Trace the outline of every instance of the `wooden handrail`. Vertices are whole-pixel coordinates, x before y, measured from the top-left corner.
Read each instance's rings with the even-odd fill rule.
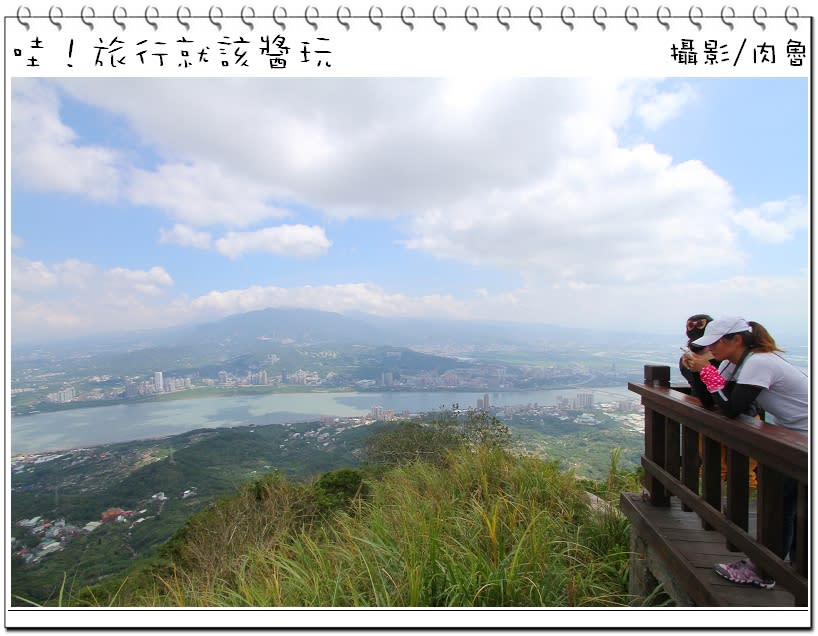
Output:
[[[670,386],[670,367],[649,365],[645,369],[645,384],[629,383],[628,388],[641,396],[645,411],[645,454],[642,458],[650,505],[669,506],[671,496],[679,497],[684,510],[696,513],[706,529],[715,530],[724,536],[730,549],[741,549],[763,570],[776,578],[780,585],[792,592],[798,605],[807,605],[807,493],[809,462],[807,437],[801,433],[757,420],[727,418],[703,407],[697,398]],[[775,554],[782,543],[782,486],[786,477],[798,481],[796,532],[797,541],[795,570]],[[749,458],[756,460],[758,466],[757,537],[748,534],[750,493]],[[726,507],[722,513],[721,446],[727,449],[727,468]]]
[[[728,447],[753,457],[763,464],[776,466],[780,472],[801,482],[807,482],[809,465],[807,440],[802,433],[757,420],[730,419],[702,407],[699,399],[667,387],[628,383],[629,390],[641,395],[643,404],[670,418],[683,423],[690,428]]]

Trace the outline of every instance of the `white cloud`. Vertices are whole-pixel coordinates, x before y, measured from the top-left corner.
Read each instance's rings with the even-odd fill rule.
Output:
[[[300,257],[326,254],[332,245],[323,228],[304,218],[371,216],[402,232],[403,246],[429,256],[506,270],[526,282],[521,289],[467,292],[468,302],[453,295],[403,295],[374,283],[283,288],[264,286],[219,290],[194,299],[170,294],[174,284],[167,270],[103,270],[78,258],[55,265],[16,260],[14,306],[27,308],[33,321],[71,324],[72,316],[113,326],[178,322],[224,311],[284,305],[400,314],[424,311],[497,318],[513,303],[515,316],[555,322],[600,321],[600,315],[627,326],[649,313],[652,324],[699,311],[718,313],[720,307],[751,316],[767,309],[749,307],[736,289],[750,290],[774,307],[792,306],[805,297],[800,279],[743,279],[737,276],[746,258],[741,241],[749,235],[770,242],[791,240],[806,224],[810,214],[803,199],[785,199],[738,210],[733,186],[702,161],[680,161],[649,144],[625,144],[621,132],[641,121],[643,139],[704,97],[683,82],[539,79],[496,80],[348,79],[217,80],[177,80],[124,78],[104,80],[14,81],[12,100],[12,168],[15,184],[119,203],[110,213],[134,213],[126,204],[154,207],[168,218],[156,234],[163,244],[212,249],[232,259],[254,251]],[[60,120],[60,99],[65,94],[116,121],[139,146],[131,155],[84,139]],[[139,151],[151,165],[130,163]],[[65,289],[61,304],[46,294]],[[273,227],[270,220],[287,218],[287,224]],[[130,314],[116,314],[114,307],[130,308]],[[685,281],[708,280],[703,288]]]
[[[718,257],[723,267],[743,261],[730,219],[734,198],[730,185],[700,161],[677,162],[648,145],[624,147],[617,130],[635,116],[654,129],[676,115],[697,96],[690,85],[649,81],[538,79],[496,80],[286,80],[282,81],[220,80],[220,92],[208,81],[177,82],[122,79],[101,84],[90,80],[63,80],[60,86],[75,98],[117,113],[165,160],[154,170],[135,170],[128,192],[134,202],[157,207],[186,227],[197,228],[219,224],[244,228],[287,213],[297,220],[299,206],[321,210],[332,216],[376,216],[405,219],[405,246],[443,257],[586,284],[653,277],[675,278]],[[300,255],[325,253],[329,243],[323,235],[286,240],[265,230],[229,233],[212,243],[220,253],[233,258],[250,250]],[[163,233],[163,241],[204,247],[207,238],[180,234]],[[286,202],[287,211],[270,201]]]
[[[493,182],[521,183],[548,167],[559,154],[569,133],[574,136],[586,130],[588,122],[577,121],[572,130],[565,130],[565,118],[588,110],[588,98],[611,96],[611,90],[594,92],[585,82],[537,80],[483,83],[476,88],[441,80],[287,80],[272,82],[219,79],[221,90],[213,91],[213,81],[111,80],[102,85],[92,80],[63,80],[60,85],[75,98],[106,109],[127,120],[138,136],[170,164],[220,166],[222,173],[241,175],[282,200],[295,200],[332,214],[393,216],[412,213],[419,207],[456,200],[462,190],[484,190]],[[192,225],[205,224],[212,215],[191,205],[183,220]],[[160,168],[144,177],[159,177],[160,190],[166,188]],[[605,100],[594,104],[594,120]]]
[[[129,200],[138,205],[156,207],[172,218],[197,226],[219,224],[242,227],[268,218],[287,216],[288,212],[267,202],[275,193],[273,188],[267,187],[243,176],[233,174],[224,167],[212,162],[198,162],[188,165],[178,164],[164,164],[154,171],[136,170],[132,172],[128,188]]]
[[[24,246],[25,242],[21,237],[13,233],[11,235],[10,244],[12,249],[20,249]]]
[[[741,262],[727,212],[732,204],[732,192],[728,184],[698,161],[675,165],[648,145],[631,149],[609,148],[593,157],[572,157],[561,160],[549,176],[522,188],[498,192],[486,197],[470,197],[447,209],[435,208],[416,218],[412,226],[413,237],[405,242],[408,248],[423,250],[433,255],[482,264],[492,264],[549,280],[588,284],[679,278],[709,267],[715,258],[722,267]]]
[[[755,208],[745,208],[734,213],[730,216],[736,226],[749,233],[755,238],[768,243],[781,243],[791,239],[795,231],[808,228],[810,215],[808,208],[804,200],[799,197],[793,197],[786,200],[766,202]]]
[[[59,284],[62,289],[71,290],[72,293],[80,293],[81,290],[93,290],[98,286],[98,281],[102,276],[102,272],[96,265],[73,258],[56,264],[51,269],[53,273],[59,278]]]
[[[211,235],[206,232],[198,231],[185,225],[177,224],[169,230],[160,227],[160,243],[173,244],[204,249],[209,249],[211,246]]]
[[[647,129],[656,130],[675,117],[697,97],[695,92],[689,84],[682,84],[676,91],[664,91],[650,90],[642,98],[636,109],[637,114]]]
[[[13,291],[37,291],[47,289],[53,287],[57,284],[57,277],[42,261],[34,261],[14,255],[12,255],[11,264],[11,283]]]
[[[255,286],[248,288],[223,291],[215,291],[193,299],[188,307],[197,314],[203,312],[209,315],[224,315],[274,306],[300,307],[339,312],[355,311],[387,316],[421,316],[433,314],[443,317],[466,316],[468,306],[449,295],[429,295],[413,296],[402,294],[389,293],[377,285],[366,283],[350,283],[352,284],[304,286],[291,288],[271,286]]]
[[[106,276],[110,279],[111,285],[126,288],[130,288],[134,289],[141,294],[156,295],[162,292],[164,288],[169,287],[173,285],[173,281],[169,274],[161,267],[155,266],[148,270],[133,270],[122,268],[114,268],[106,272]]]
[[[117,151],[98,145],[82,144],[75,132],[61,122],[59,114],[59,98],[53,87],[37,80],[15,80],[12,84],[11,107],[11,125],[13,132],[11,136],[12,176],[17,183],[29,189],[71,193],[95,200],[113,200],[118,196],[120,188],[121,157]]]
[[[259,285],[236,289],[216,290],[191,298],[172,291],[173,280],[159,267],[143,270],[102,270],[82,262],[68,262],[46,268],[57,279],[52,287],[37,289],[13,285],[11,297],[14,338],[18,341],[42,336],[43,330],[63,336],[169,326],[196,320],[216,319],[232,314],[275,306],[310,308],[341,313],[354,311],[386,316],[403,316],[514,320],[606,329],[624,332],[672,333],[676,325],[682,341],[684,317],[702,312],[718,315],[741,315],[766,325],[774,335],[802,334],[809,309],[806,271],[801,276],[735,277],[687,282],[648,282],[639,286],[616,284],[593,286],[556,283],[542,279],[517,289],[492,293],[482,289],[464,299],[451,294],[407,294],[387,290],[373,282],[289,287]],[[68,285],[68,277],[76,278],[81,271],[85,274],[84,285]]]
[[[637,286],[617,283],[595,286],[554,283],[547,280],[530,281],[524,287],[492,295],[469,306],[470,315],[481,318],[501,318],[634,333],[677,333],[680,345],[684,339],[684,321],[687,316],[702,312],[714,315],[740,315],[764,324],[775,337],[788,335],[803,338],[809,318],[809,282],[805,273],[789,276],[733,276],[701,279],[697,281],[647,281]]]
[[[307,226],[302,224],[274,226],[246,232],[229,232],[214,241],[210,233],[196,230],[185,225],[176,224],[171,230],[160,228],[160,242],[208,250],[212,248],[233,260],[249,252],[264,252],[286,256],[303,257],[320,256],[327,252],[332,243],[327,237],[323,228],[316,226]]]
[[[271,227],[249,232],[229,232],[214,243],[217,251],[231,258],[235,258],[249,252],[259,251],[282,255],[288,255],[301,257],[323,255],[332,244],[321,227],[298,224]]]
[[[167,324],[168,319],[165,315],[173,280],[163,268],[156,266],[146,270],[115,268],[105,270],[76,258],[50,265],[13,256],[12,263],[11,315],[14,338],[31,339],[51,335],[69,336],[101,332],[146,328]]]

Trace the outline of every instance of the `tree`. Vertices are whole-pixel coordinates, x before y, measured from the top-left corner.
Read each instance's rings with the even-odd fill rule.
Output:
[[[450,451],[467,446],[473,449],[490,447],[495,448],[504,448],[508,446],[511,436],[508,427],[496,418],[484,412],[471,412],[461,417],[451,411],[443,411],[424,422],[410,421],[401,421],[396,426],[376,432],[369,437],[365,445],[365,458],[370,464],[393,465],[408,463],[415,461],[426,461],[435,465],[443,465]]]
[[[443,465],[448,452],[462,445],[463,441],[460,435],[450,427],[435,424],[427,425],[412,421],[401,421],[394,427],[376,432],[366,440],[364,451],[364,455],[367,462],[372,464],[395,465],[410,463],[416,461],[426,461],[436,465]]]
[[[461,425],[464,437],[472,447],[507,448],[511,440],[511,435],[509,427],[495,417],[484,411],[476,411],[470,413]]]
[[[359,470],[351,468],[344,468],[326,473],[320,477],[313,487],[316,494],[316,501],[322,509],[329,510],[344,507],[357,496],[366,494],[366,485],[363,481],[363,475]]]

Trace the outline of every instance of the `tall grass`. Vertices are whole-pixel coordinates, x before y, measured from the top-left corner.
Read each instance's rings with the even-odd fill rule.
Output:
[[[586,493],[574,476],[536,458],[514,457],[499,449],[463,450],[453,453],[444,467],[420,462],[396,467],[367,484],[368,497],[325,515],[315,508],[307,487],[293,486],[277,478],[245,489],[235,498],[192,520],[168,552],[169,566],[154,573],[151,583],[119,590],[122,605],[174,606],[423,607],[599,606],[628,605],[633,599],[627,595],[628,523],[614,510],[592,510]]]

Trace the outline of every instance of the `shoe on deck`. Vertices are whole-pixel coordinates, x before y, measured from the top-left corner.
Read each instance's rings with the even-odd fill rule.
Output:
[[[737,584],[758,586],[762,588],[771,589],[776,585],[774,580],[761,574],[753,563],[747,559],[743,559],[730,563],[722,563],[714,565],[714,571],[727,580]]]

